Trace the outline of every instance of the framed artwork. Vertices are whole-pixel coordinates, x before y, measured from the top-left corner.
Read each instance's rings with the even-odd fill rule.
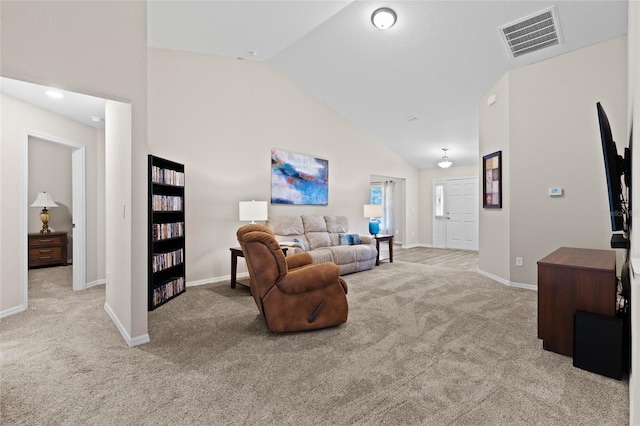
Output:
[[[320,159],[305,155],[272,149],[271,154],[271,204],[318,205],[328,205],[328,160]]]
[[[502,178],[501,151],[498,151],[483,157],[483,173],[484,177],[483,182],[483,208],[502,208]]]

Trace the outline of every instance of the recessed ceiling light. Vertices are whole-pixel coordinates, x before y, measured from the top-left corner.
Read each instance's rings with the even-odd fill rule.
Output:
[[[92,122],[102,122],[103,120],[102,118],[94,116],[91,116],[90,118]]]
[[[64,97],[64,96],[61,92],[54,90],[48,90],[46,93],[48,96],[54,99],[60,99]]]
[[[385,8],[380,8],[374,11],[371,17],[372,23],[378,28],[383,30],[392,27],[395,23],[397,19],[397,15],[392,9],[384,7]]]

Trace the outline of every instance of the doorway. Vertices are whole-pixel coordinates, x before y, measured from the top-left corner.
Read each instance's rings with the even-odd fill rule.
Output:
[[[86,289],[86,230],[85,217],[86,205],[85,182],[86,157],[84,145],[26,129],[23,141],[24,163],[25,174],[29,177],[29,140],[37,139],[70,148],[71,152],[71,172],[72,216],[71,234],[72,238],[72,261],[73,290],[77,291]],[[28,179],[24,179],[24,194],[23,217],[28,217],[29,201],[29,188]],[[28,277],[27,268],[25,267],[24,291],[25,299],[25,305],[28,304]],[[27,235],[29,231],[27,219],[25,220],[22,234]],[[24,251],[23,256],[27,256],[28,252]]]
[[[470,250],[479,250],[479,214],[478,181],[477,177],[466,178],[434,180],[433,185],[433,246],[439,248]]]

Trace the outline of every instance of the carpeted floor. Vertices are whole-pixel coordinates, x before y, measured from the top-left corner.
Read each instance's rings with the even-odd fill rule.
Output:
[[[149,314],[150,344],[128,349],[103,309],[104,289],[99,287],[75,293],[71,289],[71,266],[30,271],[30,310],[0,320],[1,411],[2,424],[179,425],[370,425],[374,424],[413,425],[619,425],[628,423],[628,384],[573,368],[571,358],[544,351],[537,337],[537,293],[504,286],[478,274],[473,252],[454,252],[415,249],[394,252],[394,263],[384,262],[374,270],[348,275],[350,312],[347,324],[316,332],[272,334],[267,331],[247,288],[230,289],[227,282],[188,288],[186,293]],[[450,263],[440,256],[461,258]]]

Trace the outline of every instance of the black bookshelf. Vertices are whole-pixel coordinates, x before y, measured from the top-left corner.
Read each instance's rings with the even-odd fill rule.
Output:
[[[151,311],[172,299],[185,292],[186,286],[185,261],[185,252],[184,165],[149,154],[148,159],[148,270],[148,310]]]

